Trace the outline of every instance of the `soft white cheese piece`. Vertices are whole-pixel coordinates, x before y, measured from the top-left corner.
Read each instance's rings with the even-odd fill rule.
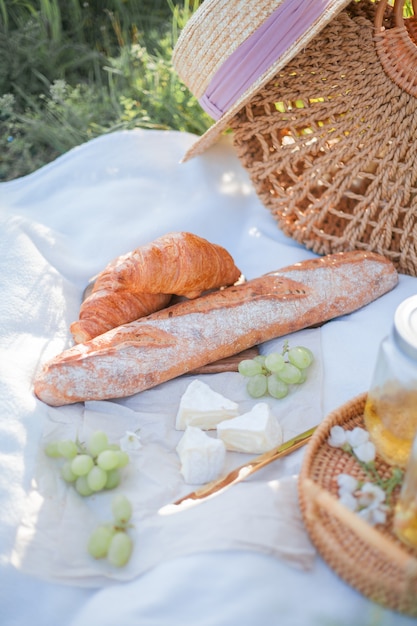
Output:
[[[232,419],[222,422],[217,425],[217,435],[224,443],[228,450],[251,453],[263,453],[281,444],[283,439],[281,427],[276,417],[272,415],[268,404],[264,403],[258,403],[248,412]]]
[[[211,437],[199,428],[192,426],[188,426],[185,431],[176,449],[180,458],[181,466],[181,472],[186,483],[191,484],[201,484],[209,482],[217,478],[223,469],[225,461],[226,450],[223,441]]]
[[[198,379],[195,379],[187,388],[180,401],[179,407],[176,418],[176,430],[184,430],[189,425],[195,426],[205,430],[215,429],[218,423],[238,415],[239,411],[238,404],[226,398]]]

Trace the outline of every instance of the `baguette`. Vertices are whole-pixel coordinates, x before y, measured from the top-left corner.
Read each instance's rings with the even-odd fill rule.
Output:
[[[204,295],[197,299],[178,303],[134,322],[121,326],[85,343],[74,346],[49,361],[35,379],[34,390],[37,397],[50,405],[57,406],[81,401],[125,397],[150,388],[214,361],[237,353],[257,344],[352,312],[376,299],[393,288],[398,282],[397,272],[390,261],[372,252],[353,251],[307,260],[238,285]]]

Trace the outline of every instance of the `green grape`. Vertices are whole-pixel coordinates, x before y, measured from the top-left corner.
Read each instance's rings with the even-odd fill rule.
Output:
[[[307,371],[306,369],[302,369],[301,371],[300,369],[300,375],[301,373],[300,380],[295,384],[300,384],[304,383],[307,379]]]
[[[113,469],[106,472],[107,476],[107,480],[105,485],[105,489],[113,489],[117,487],[120,483],[121,477],[120,478],[120,473],[118,468]]]
[[[264,395],[268,394],[275,398],[280,399],[288,395],[290,385],[300,384],[306,381],[307,377],[306,371],[313,361],[314,356],[310,349],[302,346],[297,346],[293,348],[289,348],[288,341],[285,341],[282,352],[273,352],[267,355],[258,355],[252,359],[245,359],[240,362],[238,368],[239,373],[249,378],[246,388],[250,396],[254,398],[259,398]]]
[[[73,472],[71,467],[72,463],[69,459],[62,465],[61,470],[61,475],[64,480],[69,483],[74,482],[77,478],[77,477]]]
[[[75,482],[75,488],[78,493],[82,496],[89,496],[93,494],[91,493],[94,493],[91,489],[88,484],[87,477],[86,475],[81,475],[83,476],[78,476],[78,477]]]
[[[301,378],[301,371],[294,365],[290,363],[285,363],[282,369],[278,373],[277,371],[277,376],[283,381],[288,384],[294,384],[298,383]]]
[[[279,353],[274,352],[267,355],[265,359],[265,366],[269,371],[273,372],[277,372],[281,370],[284,366],[285,362],[283,355]]]
[[[92,491],[96,492],[100,491],[105,488],[107,481],[107,472],[95,464],[91,469],[87,475],[87,481],[88,485]]]
[[[130,460],[128,453],[124,451],[120,450],[116,452],[118,460],[117,467],[120,468],[127,466]]]
[[[65,457],[63,458],[71,459],[75,458],[78,452],[78,448],[75,442],[71,440],[63,440],[58,442],[57,446],[60,456]]]
[[[300,369],[304,369],[309,367],[313,361],[313,355],[311,351],[307,348],[301,346],[297,346],[288,350],[288,358],[289,362],[296,366],[296,367]]]
[[[118,494],[113,498],[112,503],[112,510],[114,518],[116,525],[127,524],[131,517],[132,513],[132,506],[128,498],[123,494]]]
[[[126,565],[130,558],[133,550],[133,542],[129,535],[123,531],[117,531],[112,538],[108,549],[107,558],[110,563],[114,566],[119,567]]]
[[[91,456],[87,454],[78,454],[72,461],[71,466],[72,472],[78,476],[82,476],[87,475],[94,465],[94,462]]]
[[[87,443],[87,449],[91,456],[95,457],[99,455],[103,451],[107,449],[109,444],[108,437],[106,433],[102,431],[94,431],[89,437]]]
[[[113,527],[106,525],[101,525],[96,528],[90,536],[87,548],[89,553],[92,557],[97,559],[106,557],[108,552],[111,541],[115,533]]]
[[[44,451],[46,455],[52,458],[63,458],[65,462],[61,466],[61,478],[68,483],[73,483],[76,490],[81,496],[87,496],[104,489],[115,489],[120,483],[121,475],[119,470],[127,465],[130,460],[128,453],[122,450],[119,444],[110,444],[107,435],[104,431],[97,430],[91,433],[85,445],[69,439],[49,442],[45,445]]]
[[[103,469],[103,470],[108,471],[114,469],[118,466],[119,460],[119,456],[118,451],[114,450],[109,450],[107,449],[100,453],[97,458],[97,465]]]
[[[267,384],[269,394],[274,398],[281,399],[288,395],[289,389],[288,384],[279,378],[278,375],[273,373],[268,377]]]
[[[61,454],[59,450],[58,443],[59,442],[51,442],[47,443],[44,449],[45,454],[49,457],[53,458],[57,458],[61,457]]]
[[[239,373],[247,377],[251,377],[262,373],[262,365],[260,362],[253,359],[244,359],[239,363],[238,368]]]
[[[267,390],[267,377],[263,374],[258,374],[249,378],[247,385],[247,390],[250,396],[254,398],[258,398],[266,394]]]

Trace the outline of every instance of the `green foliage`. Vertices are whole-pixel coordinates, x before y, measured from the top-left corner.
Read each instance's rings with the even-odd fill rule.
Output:
[[[98,0],[87,2],[75,0],[0,0],[0,144],[0,182],[28,174],[71,148],[103,133],[138,127],[184,130],[201,134],[212,122],[176,75],[171,64],[172,51],[180,30],[200,2],[196,0],[114,0],[103,3]]]
[[[12,179],[30,173],[73,147],[101,134],[117,130],[139,127],[182,130],[200,134],[213,123],[173,71],[171,60],[173,47],[182,28],[203,0],[43,0],[0,0],[0,181]],[[411,1],[405,0],[407,15],[411,14]]]

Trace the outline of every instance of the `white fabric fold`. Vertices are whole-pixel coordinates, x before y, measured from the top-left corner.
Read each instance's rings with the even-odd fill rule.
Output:
[[[241,484],[233,486],[200,502],[186,502],[178,506],[172,505],[178,498],[194,490],[199,485],[186,485],[180,471],[180,461],[175,448],[183,432],[175,430],[175,418],[181,396],[190,382],[197,377],[184,376],[127,399],[112,402],[96,401],[69,407],[47,409],[32,485],[22,522],[19,526],[12,558],[14,565],[29,574],[49,580],[84,586],[100,586],[116,580],[129,580],[172,558],[216,550],[251,550],[270,554],[302,569],[311,569],[315,553],[303,524],[298,504],[296,475],[285,473],[285,460],[296,464],[296,458],[283,459]],[[142,445],[138,450],[129,451],[130,463],[122,472],[122,481],[116,492],[126,494],[132,503],[134,511],[130,532],[135,544],[134,553],[127,567],[121,569],[113,568],[105,561],[91,559],[86,550],[89,536],[98,525],[111,521],[111,501],[115,492],[108,491],[85,498],[79,496],[72,485],[67,485],[60,477],[60,461],[46,457],[43,451],[48,442],[63,439],[86,441],[90,433],[96,430],[104,430],[112,443],[119,443],[127,431],[137,433]],[[321,377],[320,358],[312,368],[308,382],[280,402],[265,398],[282,427],[285,440],[311,427],[321,420]],[[258,400],[250,399],[245,390],[245,381],[237,372],[199,376],[215,390],[236,400],[242,414]],[[297,340],[318,355],[320,351],[320,331],[316,329],[296,333]],[[250,460],[256,455],[227,452],[223,474]],[[286,340],[282,339],[267,343],[263,348],[273,349]],[[216,431],[209,431],[213,438]]]

